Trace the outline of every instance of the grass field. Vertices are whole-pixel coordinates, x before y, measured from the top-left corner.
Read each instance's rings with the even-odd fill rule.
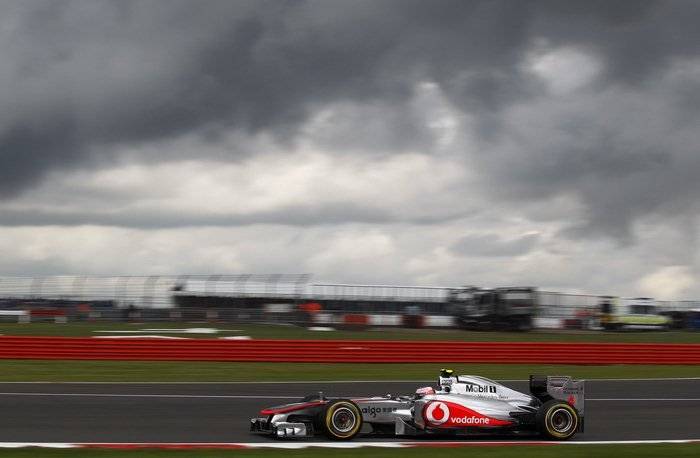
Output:
[[[409,458],[433,457],[437,454],[442,458],[463,457],[478,454],[479,458],[556,458],[564,456],[568,458],[609,458],[628,457],[643,458],[672,456],[678,458],[700,456],[700,444],[646,444],[644,445],[578,445],[499,447],[480,446],[476,448],[419,448],[397,449],[364,448],[348,450],[316,448],[301,450],[157,450],[148,449],[129,451],[86,449],[52,450],[25,449],[9,450],[0,450],[0,457],[15,458],[34,458],[38,457],[57,458],[67,457],[74,458],[90,457],[105,458],[155,458],[196,456],[200,458],[225,458],[229,457],[262,458],[284,456],[289,458],[314,457],[322,458],[330,455],[336,458],[386,458],[399,456]]]
[[[285,325],[240,325],[233,323],[207,323],[197,322],[171,323],[115,323],[111,322],[71,323],[45,323],[0,323],[0,334],[5,335],[66,336],[80,337],[111,334],[97,331],[116,331],[112,335],[162,334],[194,338],[214,338],[224,336],[243,335],[258,339],[357,339],[380,340],[428,340],[461,341],[532,341],[607,342],[695,343],[700,343],[700,332],[676,331],[661,332],[657,331],[638,332],[568,331],[537,331],[521,333],[513,332],[481,332],[445,329],[396,329],[390,328],[367,330],[310,331],[302,327]],[[193,329],[198,328],[223,330],[217,333],[173,333],[172,330]]]
[[[676,377],[700,377],[700,366],[609,365],[605,366],[491,364],[363,364],[269,363],[183,362],[90,361],[0,360],[0,382],[33,381],[58,382],[218,382],[275,380],[284,381],[381,380],[432,380],[439,369],[444,366],[451,367],[461,374],[477,374],[496,379],[526,379],[531,374],[558,374],[587,379],[604,378],[653,378]]]

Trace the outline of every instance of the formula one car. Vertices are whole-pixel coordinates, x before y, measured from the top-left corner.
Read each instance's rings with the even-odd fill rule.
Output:
[[[584,383],[567,376],[530,376],[530,394],[521,393],[494,381],[478,376],[455,376],[452,370],[444,369],[440,373],[437,390],[431,387],[419,388],[414,394],[405,396],[390,396],[352,399],[326,398],[323,393],[307,396],[298,402],[264,409],[260,413],[261,417],[251,419],[251,431],[279,438],[304,438],[322,434],[332,440],[351,440],[363,430],[371,434],[401,436],[493,434],[538,434],[550,440],[567,440],[584,429]]]

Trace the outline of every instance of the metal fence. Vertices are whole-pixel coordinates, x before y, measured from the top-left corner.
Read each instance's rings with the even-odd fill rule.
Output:
[[[54,276],[52,277],[0,277],[0,297],[7,299],[34,300],[38,299],[53,300],[104,301],[111,301],[118,306],[127,306],[131,304],[144,308],[172,308],[171,293],[178,283],[178,277],[165,277],[157,276],[143,277],[121,276]]]
[[[119,310],[134,308],[140,309],[142,315],[158,319],[165,317],[177,317],[178,313],[171,313],[179,296],[191,298],[196,304],[199,299],[205,304],[205,298],[256,298],[263,301],[298,303],[302,301],[315,300],[329,304],[326,310],[372,313],[406,313],[418,307],[426,313],[447,315],[451,313],[448,297],[452,288],[439,287],[310,283],[310,274],[280,274],[258,275],[244,275],[122,276],[60,276],[38,277],[0,277],[0,309],[31,300],[61,301],[110,302],[116,311],[104,311],[103,317],[120,316]],[[600,296],[542,291],[538,293],[538,317],[560,319],[573,318],[583,311],[593,311],[599,304]],[[685,311],[700,307],[699,301],[657,301],[661,311]],[[254,320],[259,318],[254,309],[240,310],[232,306],[220,313]]]
[[[308,274],[294,275],[192,275],[170,276],[60,276],[38,277],[0,277],[0,298],[27,300],[42,299],[51,300],[112,301],[116,307],[127,307],[131,305],[143,309],[173,308],[173,297],[179,294],[185,294],[197,296],[262,297],[300,297],[305,294],[310,276]]]
[[[311,284],[310,289],[309,296],[321,300],[346,300],[350,299],[355,301],[372,302],[370,301],[387,302],[438,303],[447,301],[448,295],[451,288],[443,287],[406,286],[384,285],[363,285],[341,284]]]

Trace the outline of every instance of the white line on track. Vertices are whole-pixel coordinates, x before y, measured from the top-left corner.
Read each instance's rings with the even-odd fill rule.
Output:
[[[635,402],[640,401],[654,401],[652,402],[661,401],[692,401],[690,402],[700,401],[700,398],[592,398],[590,399],[586,399],[586,401],[599,401],[604,402],[627,401]]]
[[[271,449],[305,449],[311,447],[316,447],[343,449],[351,449],[365,447],[394,448],[433,447],[450,447],[459,446],[463,447],[476,446],[522,446],[545,445],[549,446],[588,445],[617,445],[640,444],[672,444],[699,443],[700,439],[682,439],[678,440],[634,440],[612,441],[579,441],[557,442],[527,441],[518,440],[508,441],[412,441],[378,442],[357,441],[347,442],[271,442],[239,443],[88,443],[8,442],[0,442],[0,448],[17,448],[30,447],[53,448],[113,448],[120,449],[155,448],[214,449],[219,448],[224,449],[229,448],[252,449],[260,448]]]
[[[175,394],[126,394],[104,393],[42,393],[20,392],[0,392],[0,396],[24,396],[47,397],[115,397],[122,398],[126,397],[139,398],[181,398],[228,399],[301,399],[301,396],[274,396],[252,395],[197,395]]]

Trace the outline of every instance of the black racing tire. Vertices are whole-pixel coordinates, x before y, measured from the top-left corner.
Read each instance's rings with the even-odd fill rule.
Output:
[[[567,403],[559,400],[553,399],[544,403],[537,413],[536,418],[537,428],[541,435],[547,439],[564,441],[569,439],[575,435],[579,428],[580,418],[575,408]]]
[[[321,412],[320,419],[321,429],[326,437],[331,440],[343,441],[352,439],[361,431],[363,422],[361,410],[353,401],[346,399],[338,399],[328,403]]]

